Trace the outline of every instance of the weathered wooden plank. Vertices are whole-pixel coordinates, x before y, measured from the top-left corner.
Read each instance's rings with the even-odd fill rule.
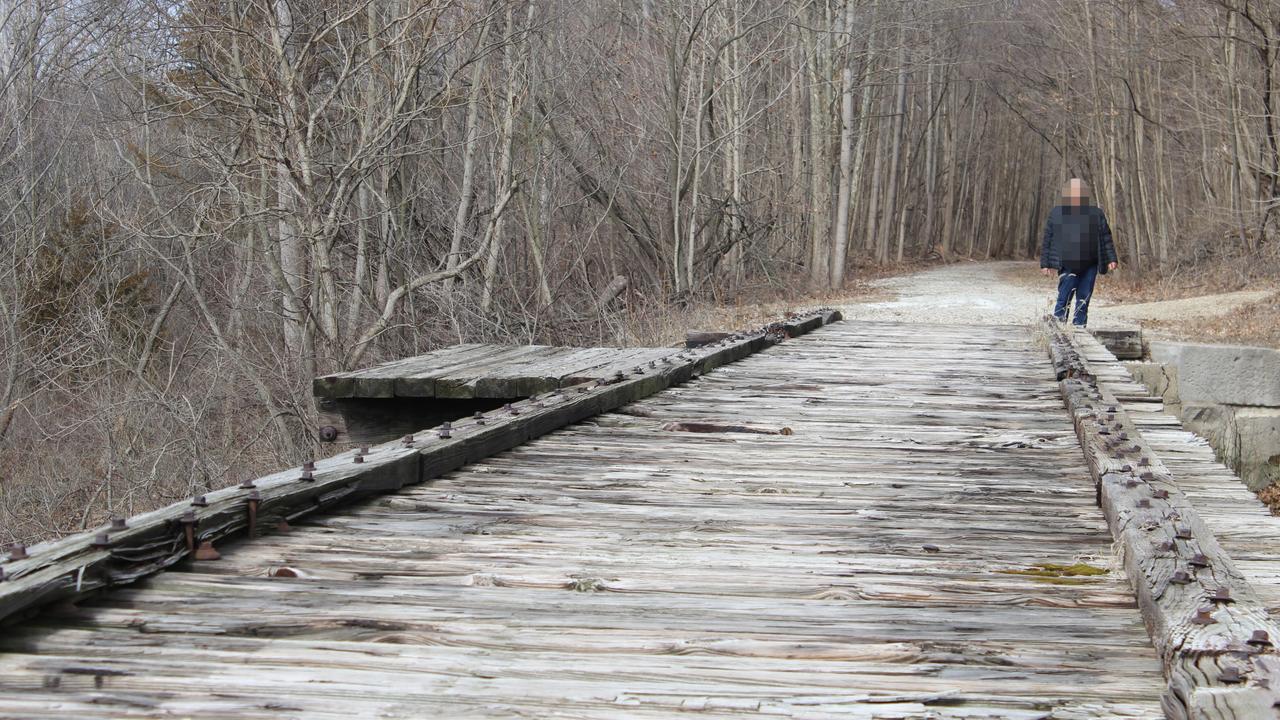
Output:
[[[63,700],[74,714],[85,696],[144,717],[251,714],[270,708],[284,716],[743,718],[1150,718],[1158,715],[1159,671],[1123,574],[1112,562],[1106,523],[1094,507],[1083,460],[1044,359],[1025,329],[917,327],[858,323],[799,339],[704,377],[344,512],[320,517],[267,542],[224,544],[224,559],[99,596],[78,617],[49,616],[0,637],[0,715],[34,715]],[[793,427],[791,436],[667,432],[664,424],[686,422],[768,423]],[[1093,567],[1087,576],[1036,574],[1035,564],[1055,562]],[[295,578],[267,576],[283,566],[298,572]]]
[[[252,518],[255,531],[370,494],[390,491],[436,476],[586,417],[627,404],[779,342],[781,337],[764,328],[739,339],[691,352],[687,361],[609,383],[585,386],[544,399],[518,403],[509,411],[466,420],[438,437],[425,433],[413,439],[345,453],[317,462],[309,477],[295,469],[254,480],[252,486],[218,489],[191,503],[179,503],[129,519],[124,528],[104,528],[33,547],[26,556],[0,563],[0,622],[28,609],[79,597],[103,587],[124,584],[167,568],[187,558],[199,543],[216,541],[247,530]]]
[[[1054,321],[1046,321],[1054,364],[1060,375],[1063,398],[1072,416],[1112,534],[1122,546],[1125,565],[1149,631],[1164,664],[1168,687],[1162,702],[1168,718],[1276,717],[1273,704],[1280,700],[1280,676],[1273,675],[1276,669],[1274,642],[1280,641],[1280,626],[1273,622],[1249,581],[1229,557],[1124,408],[1109,390],[1100,386],[1073,335]],[[1236,714],[1247,709],[1267,708],[1266,714]]]

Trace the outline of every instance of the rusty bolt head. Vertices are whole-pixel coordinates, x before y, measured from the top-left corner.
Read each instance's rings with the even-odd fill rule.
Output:
[[[19,560],[28,558],[27,548],[25,544],[20,543],[16,543],[11,546],[9,553],[9,560]]]
[[[113,531],[117,531],[127,529],[128,526],[125,518],[116,516],[112,518],[110,524],[110,529]]]
[[[1188,562],[1188,564],[1194,567],[1208,567],[1210,563],[1207,557],[1202,553],[1195,553]]]
[[[1107,413],[1115,414],[1118,410],[1117,406],[1113,405],[1109,405],[1107,409]]]
[[[314,475],[312,471],[308,470],[304,470],[298,479],[304,482],[310,482],[314,481]]]
[[[1139,458],[1138,465],[1141,467],[1150,467],[1151,463],[1150,459],[1146,457]]]
[[[240,483],[238,487],[241,489],[251,489],[257,486],[252,479],[246,479]]]
[[[194,498],[190,504],[194,507],[207,507],[208,503],[204,495],[199,495]]]
[[[1164,489],[1157,489],[1153,491],[1153,497],[1160,499],[1168,499],[1169,495],[1168,491]]]
[[[211,541],[205,540],[200,543],[194,554],[195,561],[211,561],[220,559],[221,555],[213,546]]]
[[[1142,498],[1137,501],[1137,507],[1142,508],[1150,508],[1151,504],[1150,500],[1146,498]]]
[[[1205,607],[1197,610],[1195,615],[1191,618],[1190,622],[1199,625],[1209,625],[1216,622],[1212,616],[1213,611],[1213,607]]]
[[[257,490],[253,490],[248,494],[247,499],[250,502],[260,502],[262,498],[261,493]]]
[[[1177,528],[1175,535],[1176,538],[1184,540],[1190,540],[1194,538],[1194,536],[1190,528],[1184,526]]]
[[[183,524],[196,524],[196,516],[194,511],[188,510],[183,513],[179,518],[179,522]]]
[[[1126,488],[1131,489],[1136,487],[1140,484],[1138,481],[1132,478],[1125,479],[1124,485]]]
[[[89,546],[93,548],[98,549],[110,548],[110,542],[108,532],[100,532],[95,535],[93,540]]]
[[[1238,668],[1231,665],[1225,666],[1219,675],[1219,681],[1225,684],[1234,684],[1244,682],[1245,678]]]
[[[361,454],[356,454],[353,458],[353,462],[359,464],[364,462],[364,456]]]
[[[1150,482],[1155,480],[1155,474],[1149,471],[1145,471],[1140,474],[1140,477],[1143,481]]]
[[[1169,540],[1161,541],[1157,546],[1159,550],[1168,552],[1169,551],[1173,551],[1177,548],[1174,542]]]
[[[443,439],[451,438],[451,425],[449,422],[445,422],[439,427],[438,432],[438,436]]]
[[[314,472],[316,468],[315,460],[310,460],[303,463],[302,470],[309,472]]]
[[[1235,601],[1231,596],[1229,588],[1225,587],[1218,587],[1209,597],[1209,599],[1216,603],[1230,603]]]
[[[1192,577],[1186,570],[1176,570],[1170,578],[1170,583],[1182,585],[1192,583]]]
[[[1123,472],[1128,473],[1132,472],[1132,466],[1128,464],[1124,464],[1121,468],[1122,473]]]
[[[1272,643],[1266,630],[1254,630],[1251,636],[1247,643],[1251,645],[1264,646],[1270,646]]]

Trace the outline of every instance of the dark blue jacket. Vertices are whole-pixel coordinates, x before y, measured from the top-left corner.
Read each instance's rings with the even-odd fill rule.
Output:
[[[1071,264],[1072,260],[1083,254],[1093,255],[1100,274],[1106,274],[1109,264],[1118,260],[1107,219],[1101,209],[1093,205],[1075,206],[1059,206],[1053,208],[1046,223],[1042,244],[1040,267],[1059,270]],[[1084,242],[1091,243],[1092,247],[1080,246]]]

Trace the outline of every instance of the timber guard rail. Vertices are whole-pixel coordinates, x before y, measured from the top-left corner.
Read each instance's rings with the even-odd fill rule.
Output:
[[[1046,317],[1050,357],[1097,492],[1097,501],[1118,546],[1144,622],[1162,663],[1167,685],[1161,701],[1166,717],[1176,720],[1195,718],[1275,718],[1280,700],[1280,660],[1274,643],[1280,642],[1280,630],[1249,583],[1231,560],[1120,403],[1101,387],[1079,350],[1072,329]]]

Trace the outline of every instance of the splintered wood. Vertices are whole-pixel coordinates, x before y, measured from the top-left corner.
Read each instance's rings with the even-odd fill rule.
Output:
[[[1162,671],[1118,562],[1050,365],[1029,329],[838,323],[623,408],[335,515],[312,518],[289,534],[221,546],[222,559],[172,571],[5,631],[0,647],[0,715],[27,717],[487,717],[1070,718],[1159,717]],[[791,433],[715,432],[716,427],[790,428]],[[665,430],[681,422],[710,432]]]

